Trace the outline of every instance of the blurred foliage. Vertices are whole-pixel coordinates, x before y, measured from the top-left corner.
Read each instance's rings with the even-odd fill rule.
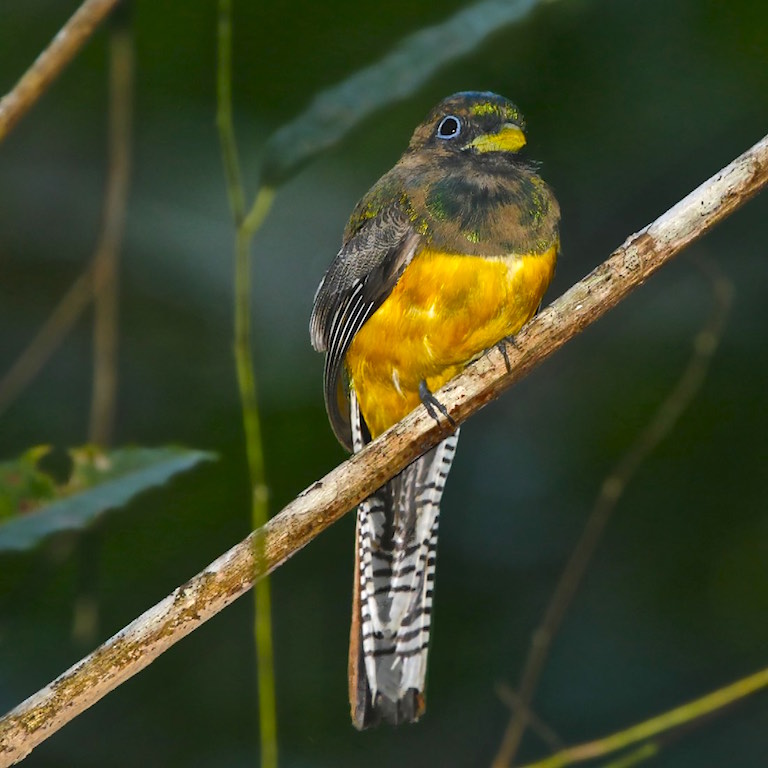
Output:
[[[56,496],[57,488],[54,478],[39,468],[39,461],[50,452],[50,446],[37,446],[25,451],[17,460],[0,463],[0,524],[16,516],[27,514],[34,511]]]
[[[107,451],[92,444],[67,450],[70,464],[67,480],[58,483],[53,475],[41,467],[41,462],[49,453],[49,447],[43,446],[26,450],[16,461],[0,463],[0,552],[30,549],[52,533],[81,529],[92,523],[108,510],[125,505],[140,493],[167,482],[171,477],[192,467],[202,461],[213,459],[213,454],[177,447],[147,448],[125,448]]]
[[[283,185],[254,246],[254,328],[267,468],[275,510],[343,458],[323,414],[320,360],[309,346],[307,325],[314,289],[339,245],[342,228],[356,200],[399,157],[415,125],[445,94],[464,89],[489,89],[514,99],[528,119],[530,150],[561,203],[563,254],[550,296],[560,293],[637,230],[762,136],[768,124],[768,6],[748,0],[572,1],[538,5],[525,19],[488,36],[458,60],[436,69],[413,95],[370,113],[344,139]],[[427,715],[416,727],[357,734],[347,720],[345,672],[352,571],[352,519],[344,520],[277,572],[273,580],[280,744],[283,766],[488,765],[509,715],[493,692],[499,679],[514,685],[534,626],[603,479],[678,377],[708,304],[707,288],[683,257],[466,426],[444,499]],[[630,486],[554,648],[534,708],[566,742],[583,741],[661,712],[765,665],[768,538],[766,510],[768,319],[764,194],[695,246],[719,263],[737,289],[732,322],[700,396]],[[135,0],[137,83],[134,181],[129,203],[121,304],[120,385],[115,442],[147,445],[178,442],[215,451],[223,457],[101,521],[99,585],[104,640],[248,532],[248,487],[231,345],[231,228],[215,130],[215,4],[198,0],[174,5]],[[0,368],[7,369],[89,258],[99,224],[105,171],[106,37],[102,31],[0,148]],[[248,601],[239,601],[33,752],[29,766],[253,765],[258,734]],[[311,109],[315,97],[385,57],[410,36],[472,7],[461,0],[434,3],[295,0],[291,5],[235,2],[235,113],[246,180],[254,187],[269,135]],[[64,533],[30,552],[3,555],[0,565],[0,707],[11,708],[82,655],[70,639],[71,612],[78,586],[80,544]],[[30,444],[74,445],[84,441],[90,395],[90,326],[85,320],[0,422],[0,456],[17,456]],[[763,766],[766,751],[765,698],[759,698],[665,748],[653,764],[673,768],[707,765]],[[0,89],[7,90],[77,4],[38,0],[2,8]],[[530,737],[521,759],[542,754]]]
[[[443,67],[469,53],[499,29],[523,18],[540,0],[485,0],[461,11],[439,24],[414,33],[398,44],[394,50],[381,60],[315,96],[307,109],[273,134],[265,143],[263,175],[264,183],[271,186],[283,181],[323,151],[336,145],[355,127],[378,111],[410,96],[433,77]]]

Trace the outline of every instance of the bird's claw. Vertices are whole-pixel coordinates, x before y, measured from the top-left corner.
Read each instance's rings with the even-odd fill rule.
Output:
[[[507,373],[510,373],[512,369],[507,348],[508,344],[517,349],[517,344],[514,336],[510,335],[505,337],[495,344],[497,348],[504,358]]]
[[[454,430],[457,426],[455,421],[449,413],[447,409],[435,396],[429,389],[425,381],[422,380],[419,385],[419,395],[422,403],[431,417],[439,424],[440,422],[437,412],[438,410],[446,418]]]

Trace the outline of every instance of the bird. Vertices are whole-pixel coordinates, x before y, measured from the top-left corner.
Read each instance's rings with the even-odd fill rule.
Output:
[[[522,157],[527,128],[520,110],[509,100],[492,92],[470,91],[453,94],[441,101],[415,130],[404,154],[357,203],[344,231],[342,245],[315,292],[309,332],[314,349],[325,354],[323,377],[325,404],[331,426],[341,445],[355,453],[422,404],[437,419],[441,411],[456,429],[358,506],[348,676],[352,724],[359,730],[385,723],[395,725],[419,720],[426,708],[425,686],[433,597],[439,509],[445,482],[455,454],[459,431],[434,393],[486,350],[514,335],[536,313],[553,276],[559,249],[559,206],[550,187],[539,176],[538,165]]]

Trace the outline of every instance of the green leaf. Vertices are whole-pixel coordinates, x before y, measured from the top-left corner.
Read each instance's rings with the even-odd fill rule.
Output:
[[[215,459],[215,454],[174,446],[155,448],[125,448],[107,452],[94,446],[84,446],[69,450],[72,466],[71,476],[65,484],[59,485],[39,467],[39,460],[48,453],[48,447],[32,448],[15,461],[0,464],[0,521],[5,521],[0,526],[0,552],[25,550],[35,546],[45,537],[56,532],[84,528],[106,511],[124,505],[141,492],[163,484],[174,475],[187,470],[200,462]]]
[[[29,513],[56,497],[56,488],[54,480],[38,468],[38,462],[51,451],[49,446],[38,446],[30,449],[15,461],[0,464],[0,523],[18,514]]]
[[[375,64],[361,70],[342,82],[318,94],[302,114],[276,131],[267,141],[264,154],[263,184],[273,187],[284,181],[323,150],[334,145],[353,128],[376,111],[394,102],[406,99],[447,64],[471,52],[497,30],[521,19],[543,0],[484,0],[457,13],[442,23],[419,31],[407,37],[389,54]]]

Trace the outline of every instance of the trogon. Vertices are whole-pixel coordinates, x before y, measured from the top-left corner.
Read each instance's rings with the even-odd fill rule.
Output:
[[[511,101],[490,92],[461,92],[444,99],[416,129],[404,154],[356,205],[344,233],[342,246],[317,289],[310,324],[313,347],[325,352],[324,395],[330,422],[339,442],[355,453],[422,403],[436,416],[434,392],[492,345],[514,334],[535,314],[553,275],[559,248],[559,205],[533,162],[520,155],[526,142],[524,117]],[[458,430],[420,457],[360,505],[357,512],[353,611],[349,663],[349,691],[353,723],[360,729],[380,723],[415,722],[425,710],[425,681],[434,583],[439,504],[457,445]]]

